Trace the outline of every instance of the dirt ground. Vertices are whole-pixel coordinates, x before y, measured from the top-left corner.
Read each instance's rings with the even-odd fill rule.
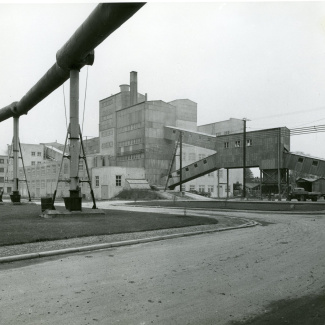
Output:
[[[282,300],[271,303],[267,308],[265,313],[239,322],[231,322],[231,325],[285,325],[289,324],[296,325],[325,325],[325,289],[321,294],[317,295],[302,297],[298,299]]]

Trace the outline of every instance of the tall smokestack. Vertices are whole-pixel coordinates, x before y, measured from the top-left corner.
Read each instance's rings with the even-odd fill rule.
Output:
[[[133,71],[131,72],[130,73],[130,106],[137,104],[138,91],[137,90],[137,72]]]

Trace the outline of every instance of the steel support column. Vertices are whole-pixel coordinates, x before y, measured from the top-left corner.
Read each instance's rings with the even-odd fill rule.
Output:
[[[19,157],[19,117],[13,117],[13,128],[14,132],[13,143],[13,191],[11,195],[10,195],[12,203],[13,202],[20,202],[19,183],[18,175]]]
[[[79,134],[79,70],[73,68],[70,72],[70,131],[69,129],[70,137],[69,149],[70,155],[70,199],[80,197],[80,192],[78,172],[79,162],[80,145]]]

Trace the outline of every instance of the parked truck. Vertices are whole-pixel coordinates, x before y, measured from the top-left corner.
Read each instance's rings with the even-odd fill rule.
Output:
[[[307,199],[311,199],[312,201],[316,201],[321,197],[324,195],[320,192],[309,192],[305,190],[306,189],[300,187],[296,187],[296,188],[291,189],[288,195],[288,201],[291,201],[292,199],[296,199],[299,201],[306,201]]]

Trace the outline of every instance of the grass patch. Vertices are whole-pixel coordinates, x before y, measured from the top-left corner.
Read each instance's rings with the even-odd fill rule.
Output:
[[[212,218],[189,216],[178,216],[165,214],[111,210],[104,210],[106,215],[91,215],[58,217],[51,219],[45,219],[38,216],[42,213],[40,205],[31,204],[13,205],[9,203],[0,206],[0,246],[54,240],[89,236],[125,233],[192,226],[199,225],[216,224],[219,222]],[[84,212],[91,210],[92,209],[83,209]]]

